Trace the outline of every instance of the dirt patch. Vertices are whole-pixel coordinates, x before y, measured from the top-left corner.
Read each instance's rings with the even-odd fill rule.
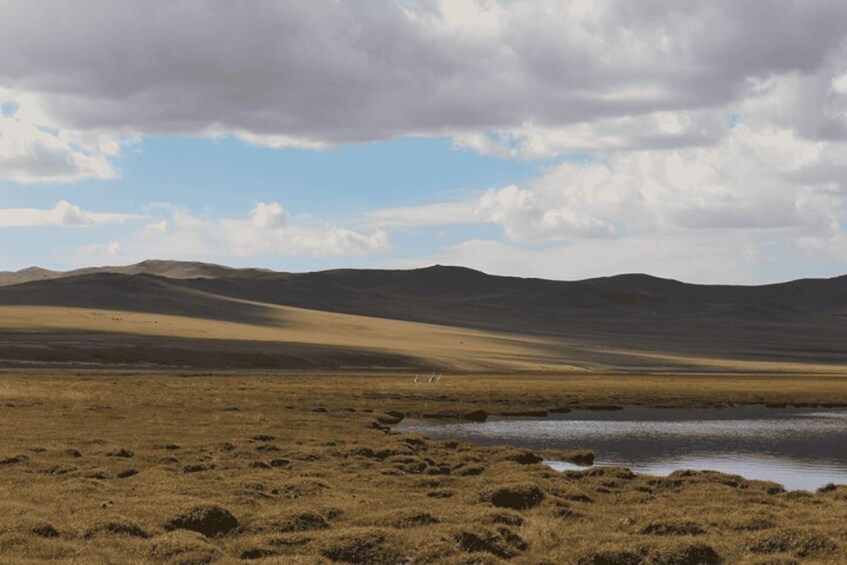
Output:
[[[524,465],[536,464],[543,461],[543,457],[528,449],[523,449],[515,448],[513,449],[509,449],[495,458],[498,460],[509,461]]]
[[[653,558],[652,563],[655,565],[714,565],[722,563],[720,555],[710,546],[703,544],[691,544],[666,553],[661,553]]]
[[[40,524],[40,525],[33,527],[31,531],[37,536],[44,538],[58,538],[60,535],[58,531],[50,524]]]
[[[278,555],[278,552],[274,550],[263,548],[254,548],[247,550],[243,551],[240,555],[240,559],[245,560],[254,560],[263,559],[276,556]]]
[[[183,472],[188,474],[189,473],[195,473],[208,471],[210,469],[206,466],[201,464],[193,464],[191,465],[187,465],[183,467]]]
[[[643,553],[623,550],[609,550],[594,553],[590,553],[581,557],[577,561],[578,565],[640,565],[645,562]]]
[[[480,496],[483,501],[488,502],[497,507],[519,510],[526,510],[538,506],[544,498],[544,494],[538,486],[534,485],[511,485],[494,489],[486,492]]]
[[[595,456],[592,451],[586,449],[578,450],[567,450],[553,449],[541,451],[541,454],[545,459],[550,460],[569,462],[578,465],[584,465],[589,466],[594,464]]]
[[[320,530],[329,528],[329,524],[324,516],[316,513],[307,512],[305,513],[295,514],[273,523],[274,530],[283,533]]]
[[[462,419],[473,422],[481,423],[486,421],[488,416],[487,412],[480,410],[476,410],[464,414]]]
[[[215,537],[227,534],[238,528],[240,522],[227,510],[218,506],[198,506],[185,513],[170,519],[164,526],[165,530],[170,531],[181,529],[197,532],[207,537]]]

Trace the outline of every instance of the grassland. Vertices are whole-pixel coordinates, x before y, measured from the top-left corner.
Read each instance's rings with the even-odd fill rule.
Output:
[[[485,447],[392,433],[384,425],[406,415],[437,414],[454,418],[478,409],[493,413],[605,404],[667,406],[699,406],[732,403],[847,404],[847,378],[833,373],[775,376],[768,374],[617,374],[593,371],[522,375],[448,374],[438,383],[414,383],[411,373],[235,373],[75,371],[5,371],[0,378],[0,562],[136,563],[157,562],[191,563],[257,561],[285,563],[361,562],[366,563],[738,563],[847,562],[847,487],[820,493],[784,492],[778,485],[708,472],[679,473],[667,478],[634,475],[624,469],[590,469],[582,472],[554,473],[530,454],[510,447]]]

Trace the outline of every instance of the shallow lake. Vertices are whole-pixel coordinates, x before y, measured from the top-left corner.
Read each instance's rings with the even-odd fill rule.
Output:
[[[746,478],[775,481],[790,489],[814,490],[829,483],[847,484],[847,410],[811,408],[768,408],[761,405],[702,409],[661,409],[630,407],[614,411],[581,410],[538,418],[491,417],[484,423],[426,420],[405,420],[394,428],[398,431],[422,433],[433,438],[453,439],[483,444],[506,444],[534,449],[591,449],[595,454],[595,465],[626,466],[639,473],[666,475],[678,469],[713,470],[740,475]],[[559,461],[548,461],[552,467],[560,470],[580,467]]]

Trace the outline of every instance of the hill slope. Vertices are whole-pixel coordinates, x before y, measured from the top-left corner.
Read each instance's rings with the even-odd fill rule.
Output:
[[[282,306],[528,336],[543,346],[550,358],[597,361],[604,350],[616,365],[621,359],[611,352],[635,352],[752,360],[839,363],[847,362],[847,278],[811,279],[755,287],[687,284],[643,275],[626,275],[572,282],[492,276],[465,268],[438,266],[408,271],[342,270],[297,274],[222,267],[208,264],[149,261],[137,265],[63,274],[31,272],[42,279],[0,288],[0,304],[83,308],[178,316],[265,326],[278,324],[274,306]]]

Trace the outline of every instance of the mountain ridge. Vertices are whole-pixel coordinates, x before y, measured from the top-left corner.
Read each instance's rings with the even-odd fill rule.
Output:
[[[208,262],[149,259],[127,265],[111,265],[96,267],[85,267],[64,271],[59,271],[33,266],[15,271],[0,271],[0,287],[40,280],[47,278],[62,278],[99,273],[132,274],[146,274],[178,279],[259,276],[367,273],[438,273],[459,272],[484,276],[489,278],[569,283],[582,283],[612,280],[648,280],[702,287],[732,287],[757,288],[783,285],[805,281],[819,281],[847,279],[847,274],[830,277],[807,277],[778,282],[746,285],[734,283],[695,283],[638,272],[632,272],[581,279],[554,279],[491,274],[465,266],[436,264],[412,269],[368,269],[340,268],[316,271],[299,272],[277,271],[265,268],[247,267],[234,267]]]
[[[636,273],[574,281],[563,281],[490,275],[464,267],[437,265],[413,270],[340,269],[302,274],[238,268],[193,262],[150,261],[128,266],[77,270],[68,274],[0,287],[0,305],[60,306],[177,315],[203,319],[266,324],[270,318],[270,305],[486,331],[504,332],[582,343],[588,347],[613,348],[759,359],[797,359],[839,363],[847,362],[847,275],[825,279],[805,279],[765,285],[698,285]],[[34,277],[45,273],[30,271]]]

